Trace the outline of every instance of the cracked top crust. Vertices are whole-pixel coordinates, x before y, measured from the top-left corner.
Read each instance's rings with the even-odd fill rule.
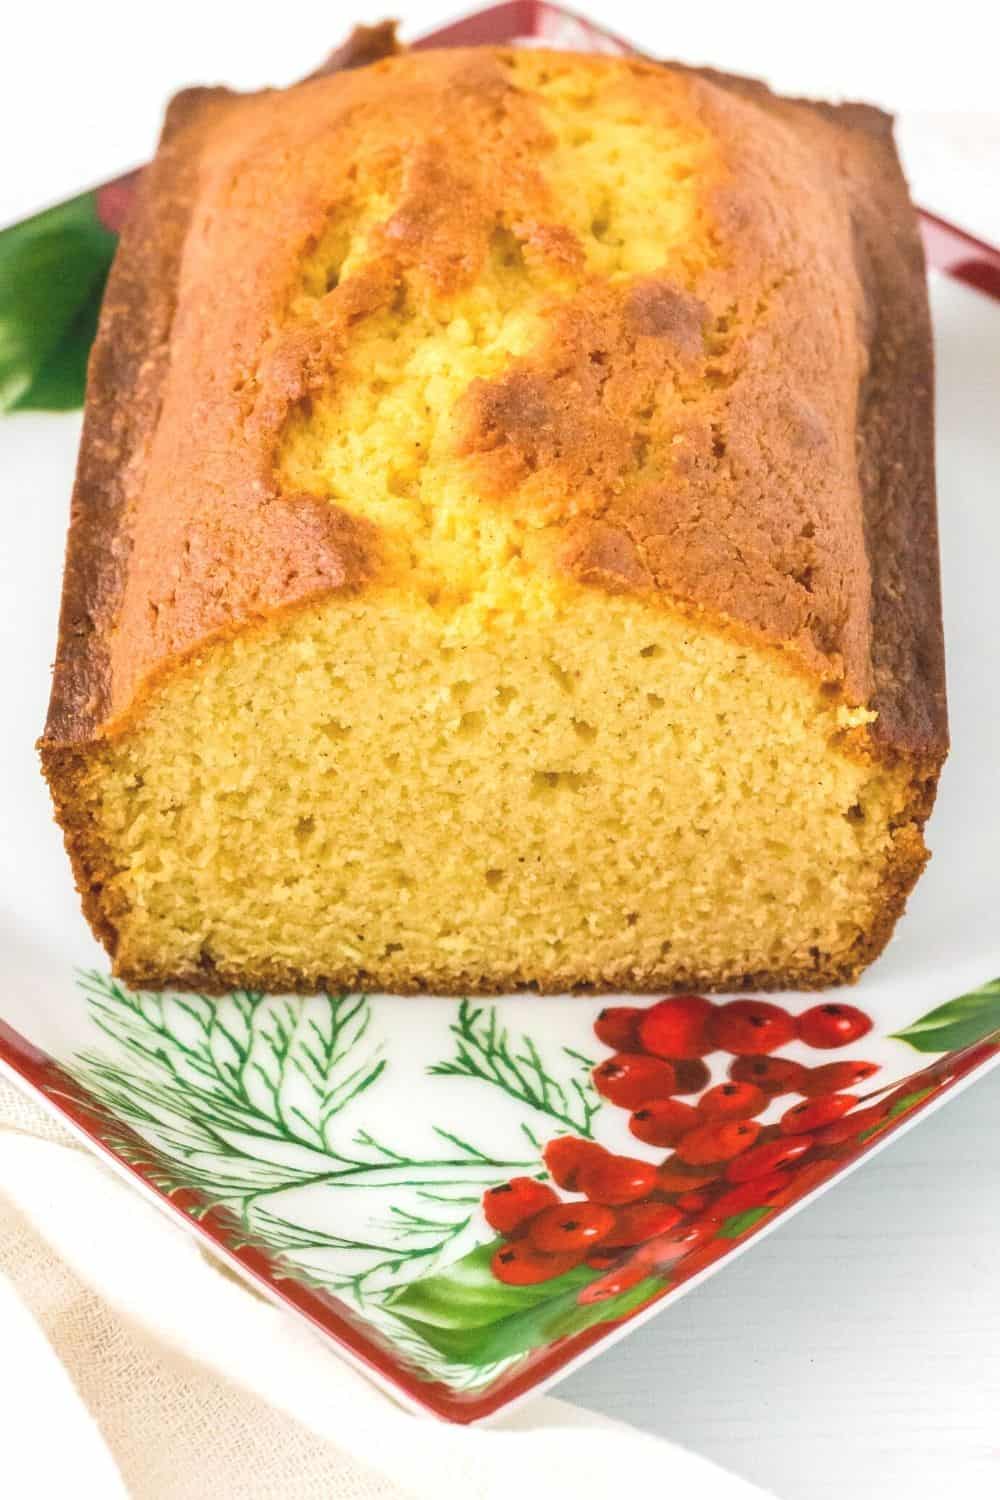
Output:
[[[887,752],[939,759],[946,742],[932,450],[932,361],[922,254],[886,118],[872,110],[780,100],[752,82],[638,61],[481,49],[404,54],[276,92],[189,91],[172,103],[158,156],[147,170],[112,273],[92,362],[47,743],[77,743],[115,730],[158,674],[209,640],[325,595],[428,584],[413,558],[434,553],[434,486],[457,488],[504,531],[506,567],[547,571],[564,584],[668,599],[714,623],[771,644],[849,703],[876,709],[875,739]],[[379,469],[377,505],[322,448],[361,382],[372,393],[376,438],[401,380],[430,411],[435,383],[460,369],[473,372],[414,442],[420,461]],[[447,352],[427,373],[428,330]]]

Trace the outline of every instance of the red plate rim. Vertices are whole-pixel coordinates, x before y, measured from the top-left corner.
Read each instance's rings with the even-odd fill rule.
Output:
[[[525,1356],[522,1366],[481,1392],[465,1393],[417,1374],[365,1321],[334,1296],[299,1281],[266,1253],[237,1241],[238,1227],[225,1213],[206,1207],[203,1199],[193,1189],[170,1193],[158,1185],[153,1151],[141,1137],[98,1105],[49,1057],[5,1022],[0,1021],[0,1064],[57,1113],[102,1156],[140,1184],[173,1218],[208,1244],[272,1300],[296,1310],[381,1386],[398,1391],[410,1404],[455,1424],[481,1423],[545,1383],[569,1365],[577,1363],[592,1347],[621,1333],[630,1321],[598,1325]],[[934,1093],[882,1130],[833,1176],[781,1212],[758,1234],[736,1246],[705,1272],[678,1288],[665,1284],[662,1294],[643,1306],[638,1322],[671,1295],[675,1300],[727,1261],[749,1249],[756,1238],[771,1231],[917,1120],[981,1070],[1000,1062],[1000,1037],[994,1037],[940,1057],[950,1064],[950,1077]],[[109,1145],[102,1132],[102,1124],[137,1144],[136,1158],[132,1161]]]

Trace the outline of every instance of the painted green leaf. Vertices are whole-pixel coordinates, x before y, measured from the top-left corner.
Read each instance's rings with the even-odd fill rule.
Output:
[[[719,1238],[735,1239],[741,1236],[766,1217],[772,1210],[767,1206],[759,1206],[731,1216],[723,1222],[719,1231]]]
[[[574,1295],[595,1278],[595,1272],[586,1268],[578,1268],[548,1282],[532,1286],[509,1286],[497,1281],[491,1270],[491,1260],[502,1242],[498,1239],[479,1247],[438,1273],[406,1286],[390,1300],[391,1310],[413,1323],[428,1324],[441,1329],[466,1330],[500,1321],[530,1306],[551,1300],[567,1290]]]
[[[887,1112],[885,1119],[861,1133],[858,1138],[859,1143],[863,1143],[887,1128],[891,1122],[917,1105],[935,1093],[935,1087],[932,1085],[912,1092],[895,1101]]]
[[[83,404],[90,351],[96,335],[106,277],[105,272],[89,300],[85,303],[56,346],[35,374],[25,394],[14,403],[13,410],[71,411],[79,409]]]
[[[943,1004],[894,1035],[920,1052],[943,1053],[958,1050],[983,1040],[1000,1029],[1000,978],[975,991]]]
[[[499,1321],[473,1327],[442,1327],[405,1319],[410,1327],[446,1358],[473,1365],[486,1365],[520,1355],[595,1326],[630,1314],[664,1291],[665,1283],[657,1277],[649,1277],[614,1299],[583,1306],[578,1301],[580,1282],[553,1296],[552,1290],[572,1278],[581,1278],[584,1284],[597,1278],[597,1273],[576,1271],[545,1285],[550,1295],[543,1301],[534,1301]],[[538,1291],[533,1287],[509,1289],[520,1293]],[[400,1305],[396,1303],[392,1310],[398,1313]]]
[[[87,358],[96,327],[100,301],[118,239],[97,220],[94,194],[86,193],[0,232],[0,412],[18,409],[67,410],[82,404]]]

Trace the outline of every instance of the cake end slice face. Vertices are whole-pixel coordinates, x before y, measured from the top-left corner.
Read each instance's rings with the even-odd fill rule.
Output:
[[[937,578],[926,297],[909,204],[882,117],[788,103],[747,85],[620,59],[478,49],[399,56],[276,94],[195,91],[176,102],[114,267],[93,362],[70,536],[59,655],[42,756],[88,917],[129,984],[206,990],[358,988],[411,992],[816,988],[853,980],[882,948],[926,859],[922,831],[947,745]]]
[[[325,604],[199,653],[152,699],[140,722],[79,764],[68,803],[78,811],[82,852],[114,940],[116,967],[133,984],[272,988],[365,987],[457,993],[514,989],[811,987],[853,978],[881,940],[925,856],[915,821],[923,791],[905,767],[888,768],[865,751],[866,714],[824,703],[811,683],[752,648],[670,612],[582,594],[547,618],[529,614],[456,635],[435,610],[404,599]]]

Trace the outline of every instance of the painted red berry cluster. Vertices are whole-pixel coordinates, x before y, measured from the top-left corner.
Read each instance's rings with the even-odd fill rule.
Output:
[[[796,1017],[779,1005],[757,999],[716,1002],[698,995],[678,995],[645,1007],[614,1006],[600,1012],[593,1030],[611,1054],[593,1069],[594,1087],[610,1103],[628,1112],[628,1129],[640,1143],[665,1151],[660,1161],[612,1152],[591,1140],[561,1135],[549,1142],[542,1153],[551,1183],[523,1176],[489,1190],[482,1201],[487,1220],[502,1238],[491,1263],[496,1278],[509,1285],[536,1285],[585,1264],[599,1274],[577,1294],[583,1304],[615,1298],[649,1276],[682,1281],[719,1257],[774,1209],[788,1205],[827,1178],[882,1125],[916,1099],[913,1078],[894,1091],[866,1100],[853,1091],[878,1072],[876,1064],[856,1058],[806,1064],[778,1053],[794,1041],[821,1053],[855,1044],[871,1030],[872,1020],[856,1007],[838,1001],[818,1003]],[[729,1054],[726,1080],[713,1084],[707,1057]]]

